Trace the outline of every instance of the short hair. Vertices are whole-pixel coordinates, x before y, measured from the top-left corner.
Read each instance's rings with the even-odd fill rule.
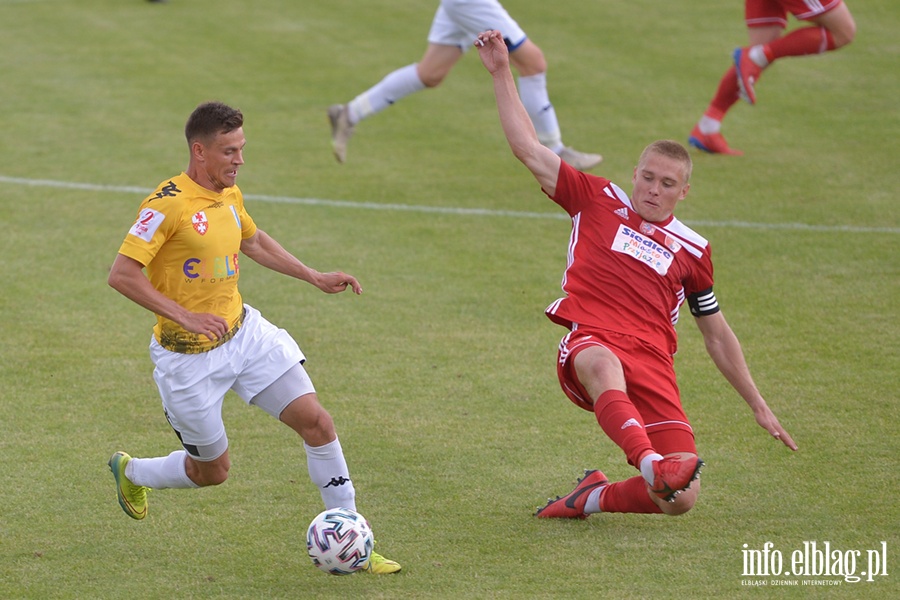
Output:
[[[689,183],[692,171],[692,160],[690,154],[686,148],[678,142],[671,140],[658,140],[648,145],[643,151],[639,159],[639,164],[643,162],[646,156],[650,153],[655,153],[681,162],[684,166],[684,183]]]
[[[220,102],[206,102],[198,106],[189,117],[185,126],[185,136],[189,145],[199,138],[207,141],[220,133],[229,133],[243,126],[243,116],[240,110],[226,105]]]

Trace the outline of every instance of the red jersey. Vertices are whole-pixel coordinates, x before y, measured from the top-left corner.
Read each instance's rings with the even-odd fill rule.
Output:
[[[676,324],[680,306],[687,298],[691,299],[691,310],[696,315],[712,314],[719,310],[712,291],[713,269],[708,241],[673,217],[661,222],[651,223],[643,220],[633,209],[631,201],[625,192],[607,179],[580,172],[561,161],[554,201],[567,211],[572,220],[567,266],[561,285],[566,296],[555,301],[544,311],[552,321],[571,329],[578,325],[612,331],[636,337],[672,356],[677,348]]]

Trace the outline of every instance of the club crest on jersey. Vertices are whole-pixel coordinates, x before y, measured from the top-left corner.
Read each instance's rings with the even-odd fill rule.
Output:
[[[665,239],[665,245],[671,249],[675,253],[679,252],[682,246],[677,240],[666,234]]]
[[[200,235],[204,235],[208,230],[209,225],[207,217],[204,211],[199,211],[192,216],[192,223],[193,227]]]
[[[655,232],[656,228],[651,224],[645,221],[643,221],[640,226],[640,231],[647,235],[651,235]]]

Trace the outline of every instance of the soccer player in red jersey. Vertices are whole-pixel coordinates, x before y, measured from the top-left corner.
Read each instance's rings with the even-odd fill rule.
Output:
[[[698,457],[691,426],[681,406],[673,360],[677,342],[674,326],[680,306],[686,299],[715,364],[751,408],[759,425],[791,449],[798,448],[770,409],[752,379],[739,342],[721,313],[713,291],[713,271],[708,242],[673,216],[673,209],[688,193],[692,161],[687,150],[675,141],[657,141],[645,148],[634,171],[632,197],[609,180],[577,171],[541,144],[517,94],[502,33],[492,30],[481,33],[476,41],[483,64],[491,74],[502,127],[514,155],[528,167],[546,194],[570,214],[572,222],[567,265],[562,286],[567,295],[548,306],[546,313],[551,320],[570,329],[560,343],[557,368],[561,387],[571,402],[594,413],[603,431],[624,451],[628,460],[641,474],[621,482],[609,483],[600,470],[589,471],[572,492],[539,510],[537,517],[582,518],[597,512],[617,512],[682,514],[692,508],[700,488],[697,479],[703,461]]]
[[[818,54],[838,49],[852,42],[855,36],[856,26],[850,11],[842,0],[745,0],[745,19],[748,29],[750,45],[733,51],[733,64],[725,73],[710,104],[689,136],[689,143],[702,151],[730,155],[742,155],[741,151],[729,147],[721,133],[721,124],[727,112],[740,98],[752,105],[756,103],[755,86],[763,70],[776,60],[785,57]],[[812,23],[785,34],[788,12],[799,20]]]

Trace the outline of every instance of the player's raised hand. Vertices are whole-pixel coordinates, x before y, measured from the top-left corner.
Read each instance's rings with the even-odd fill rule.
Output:
[[[508,49],[501,33],[496,30],[489,30],[478,34],[475,40],[474,44],[478,50],[482,62],[488,71],[493,74],[499,70],[509,68],[509,58]]]

